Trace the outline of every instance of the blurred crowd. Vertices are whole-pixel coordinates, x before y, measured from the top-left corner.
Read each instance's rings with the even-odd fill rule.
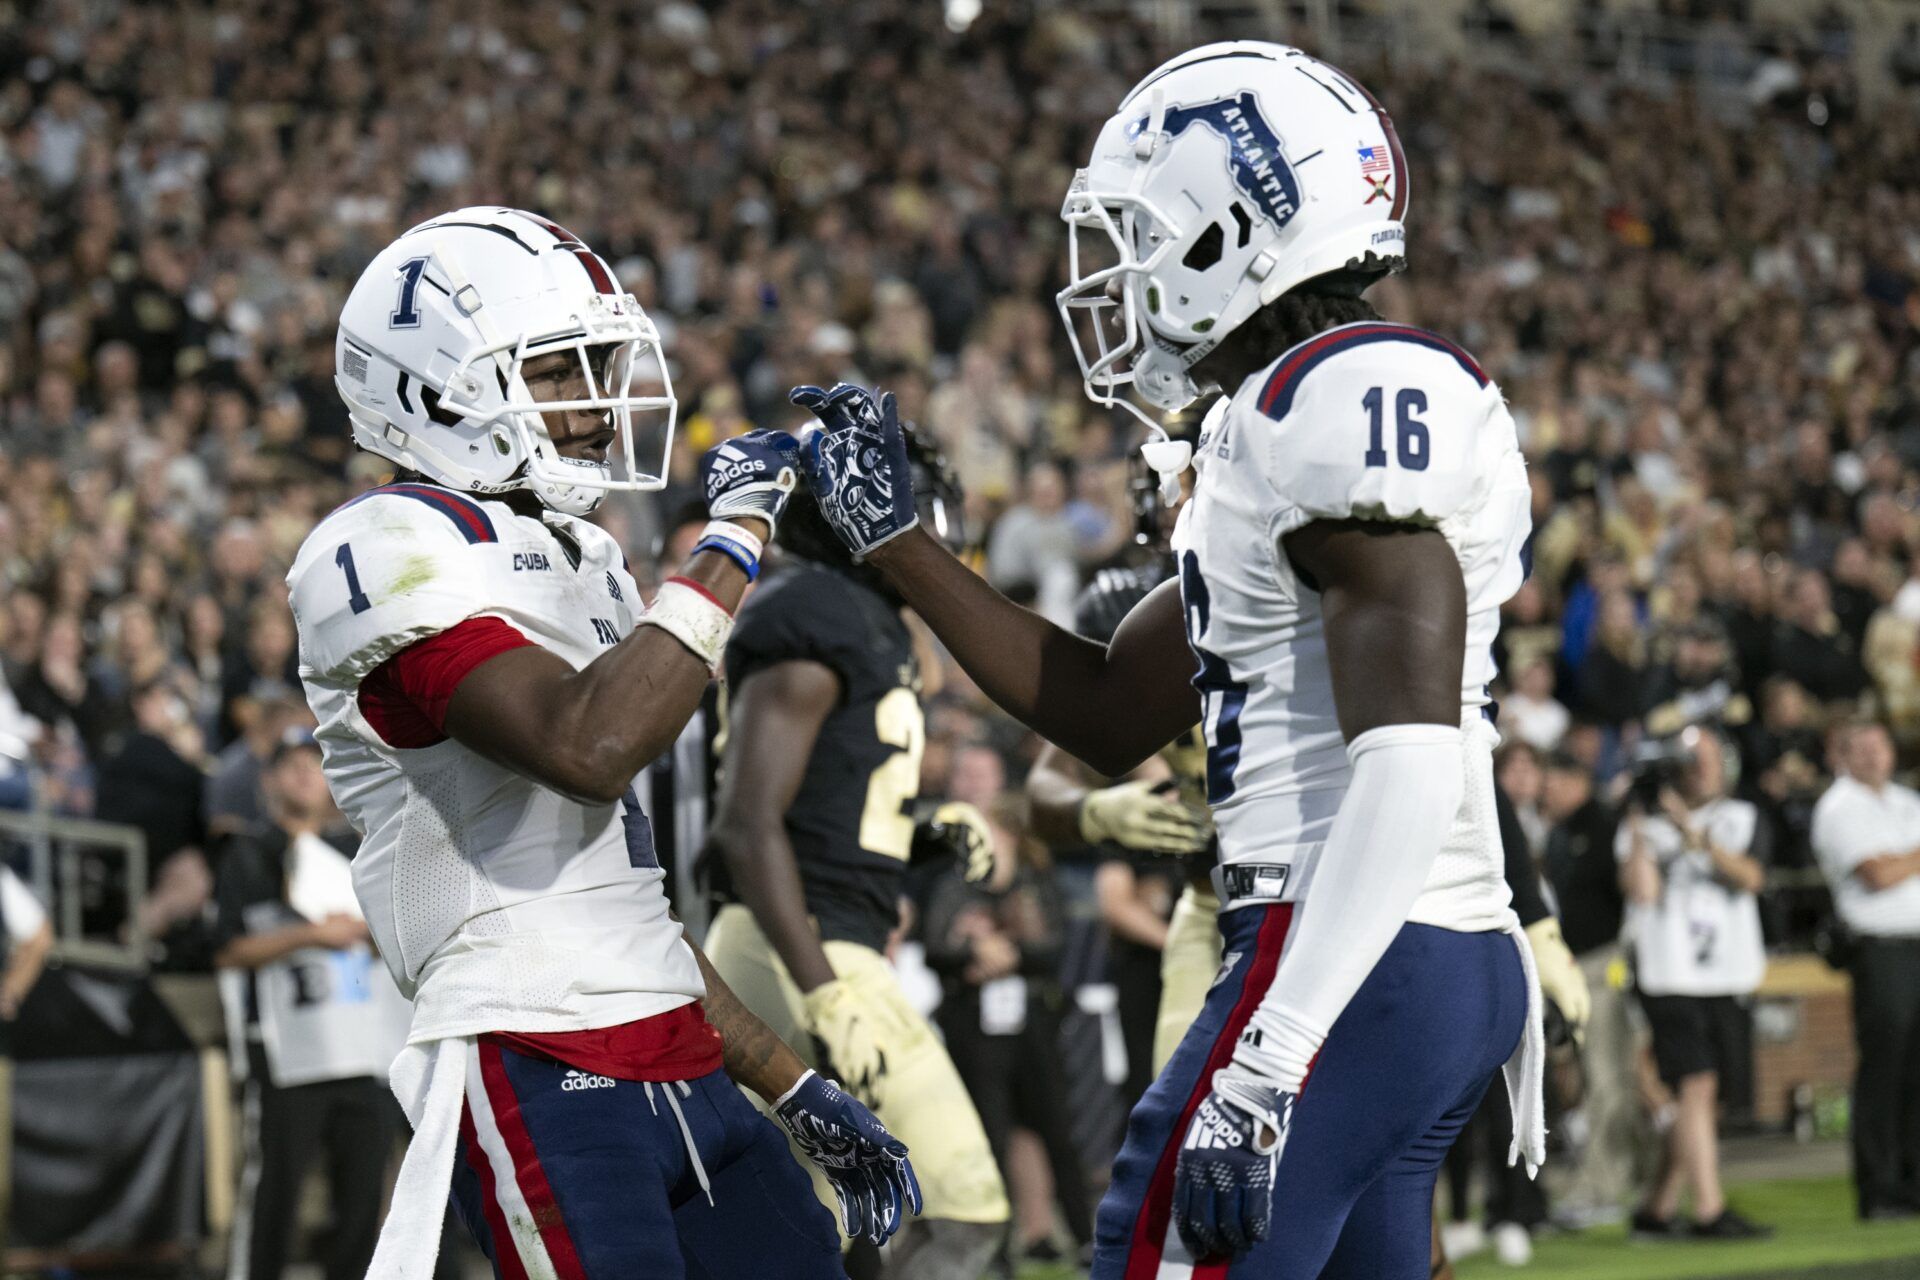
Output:
[[[147,5],[56,0],[0,14],[0,805],[138,824],[155,867],[144,921],[174,968],[208,963],[189,926],[212,896],[221,839],[260,821],[259,776],[283,730],[304,718],[282,573],[315,519],[387,471],[352,448],[331,382],[336,308],[367,258],[402,229],[448,207],[495,202],[541,210],[592,242],[661,324],[681,407],[670,491],[600,516],[642,566],[709,444],[755,426],[792,426],[791,384],[883,383],[941,443],[961,478],[987,576],[1062,620],[1092,570],[1128,554],[1127,459],[1135,429],[1085,401],[1050,299],[1065,271],[1059,204],[1094,127],[1134,80],[1173,49],[1147,21],[1053,5],[994,4],[957,32],[937,5],[729,0],[295,4]],[[1626,78],[1550,59],[1513,73],[1357,57],[1350,65],[1395,115],[1412,170],[1409,271],[1373,292],[1384,315],[1445,331],[1475,352],[1512,402],[1535,483],[1533,567],[1501,634],[1501,774],[1566,912],[1591,905],[1552,870],[1552,837],[1570,821],[1608,822],[1644,742],[1707,724],[1727,734],[1777,867],[1810,873],[1769,899],[1768,943],[1806,945],[1825,912],[1809,844],[1813,807],[1835,772],[1828,728],[1862,712],[1889,724],[1903,762],[1920,744],[1920,34],[1890,51],[1888,94],[1865,102],[1844,20],[1801,35],[1766,34],[1713,61],[1712,74]],[[954,677],[932,722],[927,791],[992,805],[1017,786],[1036,746]],[[111,920],[116,892],[103,886],[88,907]]]

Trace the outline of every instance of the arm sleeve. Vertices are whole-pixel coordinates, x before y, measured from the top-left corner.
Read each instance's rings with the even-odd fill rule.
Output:
[[[1276,1088],[1298,1092],[1332,1026],[1406,922],[1461,803],[1465,786],[1462,730],[1434,724],[1402,724],[1368,730],[1347,746],[1354,771],[1317,866],[1311,899],[1296,907],[1294,931],[1276,974],[1233,1054],[1234,1064]]]
[[[1523,928],[1551,915],[1541,890],[1538,873],[1531,858],[1525,834],[1513,805],[1503,789],[1496,784],[1495,793],[1499,829],[1504,858],[1504,875],[1513,897],[1513,907]]]

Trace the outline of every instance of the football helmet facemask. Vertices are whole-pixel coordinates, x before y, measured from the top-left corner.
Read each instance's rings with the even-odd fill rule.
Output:
[[[450,212],[412,228],[375,257],[355,285],[342,312],[336,347],[336,387],[348,407],[355,443],[409,471],[458,491],[490,496],[525,488],[549,508],[575,516],[590,514],[608,492],[657,490],[664,487],[677,409],[658,331],[634,297],[619,287],[605,261],[564,228],[536,214],[500,207],[471,207]],[[556,448],[545,414],[598,414],[614,434],[600,459],[565,456]],[[569,360],[539,362],[550,374],[529,384],[527,365],[558,352]]]

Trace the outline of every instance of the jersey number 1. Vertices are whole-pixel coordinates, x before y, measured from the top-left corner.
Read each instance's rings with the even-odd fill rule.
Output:
[[[348,603],[352,613],[357,614],[365,612],[371,607],[369,599],[364,592],[360,584],[349,543],[343,543],[337,549],[335,562],[343,571],[349,592]]]
[[[1427,425],[1413,415],[1427,411],[1428,401],[1425,391],[1416,389],[1402,389],[1395,398],[1395,411],[1397,422],[1396,452],[1398,465],[1405,470],[1420,471],[1427,469],[1430,461],[1430,437]],[[1384,444],[1384,400],[1382,387],[1374,387],[1367,392],[1362,402],[1370,417],[1369,446],[1363,458],[1367,467],[1386,466],[1388,457]]]

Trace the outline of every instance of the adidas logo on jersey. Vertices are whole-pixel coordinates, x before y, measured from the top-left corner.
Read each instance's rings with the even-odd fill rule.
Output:
[[[565,1072],[560,1087],[564,1091],[575,1091],[615,1087],[616,1081],[608,1077],[570,1069]]]

